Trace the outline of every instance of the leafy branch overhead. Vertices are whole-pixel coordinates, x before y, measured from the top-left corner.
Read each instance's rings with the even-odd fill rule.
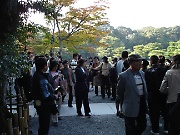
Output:
[[[108,32],[101,29],[99,29],[99,27],[105,24],[107,24],[107,18],[105,18],[106,13],[105,12],[108,7],[106,1],[100,0],[94,3],[94,5],[88,7],[82,8],[78,8],[74,6],[79,2],[75,0],[51,0],[47,2],[43,4],[46,9],[44,13],[48,24],[51,24],[53,29],[57,28],[57,30],[53,30],[53,32],[57,32],[57,38],[59,42],[60,52],[62,52],[62,47],[67,45],[63,45],[63,40],[67,42],[70,37],[75,35],[75,37],[81,36],[82,36],[82,34],[88,35],[84,39],[85,42],[93,42],[97,43],[97,38],[103,36]],[[72,41],[72,45],[80,45],[82,42],[80,38],[81,37],[79,37],[76,42],[73,43],[73,39]],[[81,41],[77,44],[78,39],[79,40]]]

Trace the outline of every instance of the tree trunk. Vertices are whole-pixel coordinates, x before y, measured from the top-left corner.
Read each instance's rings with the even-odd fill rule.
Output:
[[[6,33],[11,34],[15,33],[17,26],[19,18],[18,9],[18,0],[1,0],[0,3],[0,14],[1,12],[0,16],[1,20],[0,18],[0,37],[1,39],[6,38],[3,36],[5,36],[4,34]]]
[[[0,36],[0,46],[1,46],[8,36],[5,34],[9,34],[13,35],[16,31],[19,18],[18,9],[18,0],[0,0]],[[5,100],[5,96],[7,84],[7,75],[5,75],[7,69],[1,69],[0,76],[1,76],[0,83],[0,134],[3,133],[7,133],[7,125],[6,120],[9,116],[8,117],[9,113],[7,110]],[[1,57],[3,57],[2,55]]]
[[[0,128],[1,126],[0,131],[0,135],[2,133],[6,133],[7,131],[7,126],[6,119],[7,117],[6,116],[7,112],[6,114],[5,99],[5,94],[7,83],[6,84],[7,80],[5,78],[7,77],[5,77],[3,81],[1,81],[2,83],[0,86]]]

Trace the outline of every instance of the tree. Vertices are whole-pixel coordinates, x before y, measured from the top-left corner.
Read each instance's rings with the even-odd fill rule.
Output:
[[[1,51],[0,58],[0,134],[5,133],[7,133],[8,128],[7,127],[6,119],[13,116],[7,111],[6,103],[5,103],[8,81],[9,78],[12,77],[20,76],[21,71],[26,69],[27,68],[27,64],[25,52],[20,52],[21,45],[20,41],[26,41],[28,35],[27,31],[33,33],[28,26],[27,22],[25,21],[27,16],[29,6],[33,7],[33,4],[29,1],[27,2],[15,0],[1,0],[0,3],[0,13],[1,11],[0,18],[1,16],[0,25],[0,53]],[[23,28],[27,30],[24,35],[23,30]]]
[[[43,3],[45,10],[45,16],[47,20],[48,23],[52,24],[53,28],[53,35],[57,26],[57,36],[59,44],[60,49],[60,53],[62,53],[63,43],[63,41],[67,40],[72,36],[76,34],[78,35],[84,33],[82,34],[89,35],[84,39],[89,42],[88,36],[89,38],[90,36],[91,41],[96,41],[95,36],[93,35],[98,35],[96,33],[100,34],[98,36],[100,36],[105,32],[100,29],[98,27],[107,23],[107,19],[105,17],[105,10],[108,8],[105,0],[100,0],[94,3],[94,4],[95,5],[84,8],[75,8],[74,6],[74,2],[75,4],[76,0],[49,0],[51,1]]]

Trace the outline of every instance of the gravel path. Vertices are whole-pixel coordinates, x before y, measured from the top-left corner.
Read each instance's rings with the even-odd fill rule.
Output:
[[[51,126],[50,128],[49,135],[125,135],[124,120],[118,117],[114,114],[112,115],[93,115],[91,116],[93,117],[89,118],[74,116],[62,117],[62,120],[59,121],[58,126],[58,127]],[[107,98],[103,99],[99,96],[95,96],[94,91],[93,91],[89,93],[89,99],[90,103],[112,103],[115,101],[111,101],[110,98]],[[31,129],[34,135],[37,135],[38,125],[38,118],[32,118],[31,121]],[[148,121],[148,125],[144,135],[151,135],[150,131],[150,127],[149,120]],[[66,104],[67,102],[67,98],[66,101],[63,103]],[[162,130],[162,123],[161,125],[161,132]]]

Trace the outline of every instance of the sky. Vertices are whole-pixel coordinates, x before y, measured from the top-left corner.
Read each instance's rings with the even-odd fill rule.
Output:
[[[141,29],[141,28],[150,26],[157,27],[172,27],[178,25],[180,25],[180,15],[179,17],[180,10],[179,12],[180,6],[180,0],[109,0],[110,6],[110,7],[107,11],[107,18],[109,18],[110,25],[114,26],[115,28],[119,26],[123,26],[128,27],[132,29]],[[42,15],[38,14],[34,15],[32,15],[31,20],[32,20],[36,23],[43,24],[45,24],[44,20]],[[90,5],[91,5],[93,0],[79,0],[79,2],[75,5],[78,7],[84,7]]]

